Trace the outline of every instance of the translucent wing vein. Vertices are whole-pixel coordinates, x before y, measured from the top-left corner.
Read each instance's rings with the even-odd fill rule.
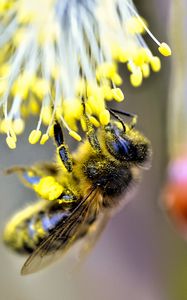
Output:
[[[59,259],[69,248],[74,242],[77,238],[89,215],[89,211],[94,209],[98,205],[95,205],[95,201],[97,201],[98,192],[96,189],[92,189],[90,192],[80,203],[73,211],[69,217],[61,222],[43,242],[39,246],[29,257],[26,261],[22,268],[21,273],[23,275],[33,273],[47,266],[53,262]]]

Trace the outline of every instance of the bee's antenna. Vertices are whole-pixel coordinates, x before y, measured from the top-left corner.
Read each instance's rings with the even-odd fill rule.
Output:
[[[109,109],[110,113],[114,115],[114,113],[119,119],[119,116],[115,114],[119,114],[126,116],[126,117],[130,117],[132,120],[130,124],[132,129],[133,128],[134,128],[137,122],[137,120],[138,116],[136,114],[128,112],[118,110],[114,109]]]
[[[111,109],[109,109],[109,111],[111,114],[112,115],[122,124],[124,132],[126,132],[126,128],[125,124],[121,118]]]

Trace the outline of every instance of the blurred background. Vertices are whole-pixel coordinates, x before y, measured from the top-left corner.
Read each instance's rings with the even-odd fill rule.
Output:
[[[138,114],[138,128],[152,141],[153,153],[152,169],[143,173],[142,180],[131,202],[111,220],[107,228],[93,251],[78,271],[74,272],[72,259],[68,257],[61,262],[39,273],[26,277],[21,277],[19,273],[24,259],[11,252],[1,243],[0,248],[0,265],[1,273],[0,288],[2,300],[34,300],[38,299],[89,300],[95,299],[102,300],[124,299],[129,300],[187,300],[187,244],[176,229],[168,219],[161,203],[162,189],[165,183],[168,160],[172,157],[168,155],[168,106],[172,105],[168,99],[171,94],[171,86],[169,89],[169,83],[172,59],[175,60],[175,53],[171,59],[161,58],[162,68],[159,73],[154,73],[138,88],[132,88],[128,82],[125,66],[121,66],[121,74],[124,74],[125,80],[124,91],[127,101],[121,105],[121,108]],[[5,143],[5,139],[1,137],[0,146],[0,164],[2,170],[13,165],[30,164],[38,160],[51,160],[54,152],[54,147],[51,142],[44,146],[36,145],[32,146],[28,144],[27,137],[30,130],[27,126],[24,137],[18,141],[17,149],[13,151],[9,150]],[[0,224],[2,233],[4,225],[11,215],[29,202],[35,199],[35,195],[24,187],[15,176],[4,176],[1,171],[0,178],[0,190],[1,194],[0,211]],[[160,41],[168,41],[171,32],[170,11],[171,1],[153,0],[135,1],[135,3],[140,13],[147,21],[151,30]],[[144,37],[153,53],[158,53],[155,45],[149,37]],[[34,128],[34,120],[30,120],[30,127]]]

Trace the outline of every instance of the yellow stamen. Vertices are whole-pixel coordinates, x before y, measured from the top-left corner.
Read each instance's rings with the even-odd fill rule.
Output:
[[[70,132],[69,130],[69,135],[75,139],[75,140],[80,141],[82,140],[81,136],[77,133],[75,131],[71,130]]]
[[[29,136],[29,143],[32,144],[36,144],[39,140],[41,136],[42,132],[39,130],[32,130]]]
[[[114,84],[118,85],[118,86],[122,84],[123,81],[122,80],[121,76],[117,73],[115,73],[111,78],[111,79]]]
[[[56,8],[56,0],[8,0],[0,0],[0,26],[2,31],[0,58],[0,96],[2,100],[0,130],[6,133],[10,140],[16,142],[16,134],[21,134],[25,128],[24,120],[31,115],[39,115],[37,128],[30,133],[29,142],[35,145],[40,139],[40,144],[44,144],[48,139],[55,119],[62,121],[63,125],[72,137],[80,142],[79,125],[80,121],[83,131],[87,129],[83,112],[82,99],[85,99],[86,113],[92,124],[97,127],[108,124],[110,120],[110,113],[105,109],[106,101],[115,100],[119,102],[124,101],[124,95],[118,87],[122,84],[122,79],[118,73],[118,62],[125,63],[130,71],[130,81],[134,87],[140,86],[143,79],[149,76],[151,67],[154,72],[159,72],[161,66],[159,58],[153,55],[142,38],[141,34],[147,32],[157,44],[159,52],[165,56],[171,55],[171,48],[165,43],[160,43],[150,31],[146,22],[138,13],[132,2],[124,0],[106,1],[92,1],[87,5],[90,9],[88,15],[84,5],[80,5],[80,15],[83,11],[84,18],[80,20],[80,25],[76,32],[78,44],[74,49],[69,43],[64,47],[66,31],[71,33],[75,29],[72,21],[67,28],[61,19],[61,15]],[[71,5],[66,0],[62,7],[68,14],[71,10]],[[48,127],[46,133],[42,135],[40,129],[42,123]],[[93,21],[90,26],[89,22],[91,17]],[[76,51],[77,46],[81,51]],[[42,15],[40,12],[42,7]]]
[[[10,136],[7,136],[6,141],[6,142],[10,149],[15,149],[16,147],[16,143],[14,138]]]
[[[83,116],[80,120],[81,126],[83,131],[85,132],[87,129],[86,123],[84,119],[84,118]]]
[[[110,115],[109,111],[105,109],[105,110],[100,113],[99,118],[102,125],[104,126],[108,124],[110,120]]]
[[[52,116],[51,108],[47,106],[43,108],[42,115],[42,120],[44,124],[44,125],[48,126],[50,123]]]
[[[25,125],[24,121],[20,118],[19,119],[15,119],[13,122],[13,129],[15,133],[19,135],[19,134],[23,133],[25,126]]]
[[[92,124],[96,127],[99,127],[100,125],[99,121],[94,117],[92,116],[90,116],[89,119]]]
[[[127,21],[126,27],[128,32],[128,33],[133,34],[138,34],[136,33],[143,34],[145,31],[145,29],[141,22],[140,22],[139,18],[143,21],[142,22],[147,25],[145,20],[141,17],[138,18],[135,16],[130,17]]]
[[[40,142],[41,145],[45,144],[48,140],[49,139],[49,135],[45,133],[45,134],[42,135]]]
[[[162,42],[159,47],[158,49],[160,53],[164,56],[170,56],[171,54],[171,49],[167,43],[163,42]]]
[[[112,89],[112,94],[114,99],[118,102],[122,102],[124,100],[124,96],[123,93],[120,88],[116,88]]]
[[[154,72],[159,72],[161,68],[161,62],[159,57],[155,56],[153,57],[152,57],[150,62],[151,64],[151,66]]]
[[[141,70],[137,69],[139,70],[137,70],[130,75],[130,80],[131,84],[135,87],[139,87],[141,85],[142,81],[142,76],[143,78]]]
[[[150,73],[150,68],[148,63],[144,63],[141,67],[142,73],[144,78],[145,78],[149,77]]]

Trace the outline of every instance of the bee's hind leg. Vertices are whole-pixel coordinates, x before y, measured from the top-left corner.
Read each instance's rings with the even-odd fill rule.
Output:
[[[61,160],[68,172],[72,172],[72,164],[73,166],[72,160],[68,147],[64,142],[63,132],[61,126],[57,120],[56,119],[54,126],[54,137],[57,147],[57,151],[59,155]]]

